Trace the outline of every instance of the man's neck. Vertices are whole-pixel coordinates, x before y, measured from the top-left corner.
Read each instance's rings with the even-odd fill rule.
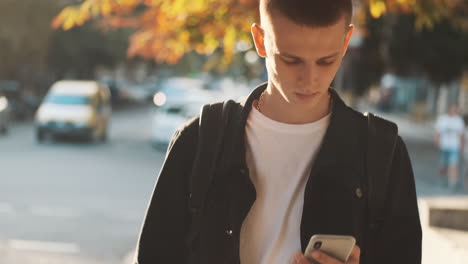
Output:
[[[323,98],[319,99],[317,104],[312,107],[308,107],[305,105],[300,105],[287,102],[277,90],[272,88],[270,83],[265,91],[261,105],[261,113],[271,119],[282,123],[295,124],[303,124],[315,122],[323,118],[329,114],[331,100],[330,99],[331,95],[327,94],[319,95]]]

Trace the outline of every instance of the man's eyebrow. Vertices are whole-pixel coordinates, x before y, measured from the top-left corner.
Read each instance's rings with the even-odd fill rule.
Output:
[[[332,58],[337,56],[341,53],[339,52],[337,52],[331,55],[320,58],[319,60],[324,60]]]
[[[288,57],[294,59],[301,59],[300,57],[293,55],[289,54],[286,52],[279,52],[279,56],[280,55],[284,57]]]
[[[284,57],[288,57],[294,59],[300,59],[302,58],[294,55],[289,54],[286,52],[279,52],[279,56],[280,55]],[[330,59],[339,55],[340,53],[341,52],[338,52],[334,53],[330,55],[317,59],[319,60],[323,60]]]

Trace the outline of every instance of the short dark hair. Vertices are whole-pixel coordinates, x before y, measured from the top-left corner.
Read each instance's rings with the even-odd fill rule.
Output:
[[[330,26],[339,21],[343,16],[345,19],[347,27],[351,22],[353,10],[352,0],[260,0],[260,9],[265,11],[271,15],[273,10],[278,11],[296,23],[302,25],[316,27]]]

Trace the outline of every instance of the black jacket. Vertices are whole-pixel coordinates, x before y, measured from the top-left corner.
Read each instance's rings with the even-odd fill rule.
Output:
[[[404,143],[399,137],[397,143],[387,189],[388,193],[385,205],[386,211],[385,220],[377,226],[369,226],[367,220],[367,211],[365,173],[365,167],[367,120],[362,114],[346,106],[333,90],[333,111],[329,126],[307,182],[304,197],[304,206],[300,229],[302,250],[304,250],[311,236],[315,234],[341,234],[354,236],[361,249],[361,263],[420,263],[422,236],[417,204],[414,179],[410,159]],[[190,225],[190,214],[188,205],[189,193],[189,180],[197,145],[198,127],[198,118],[193,119],[177,131],[171,143],[145,218],[137,248],[136,263],[142,264],[189,263],[210,264],[239,263],[239,242],[241,225],[255,199],[255,189],[250,179],[245,159],[245,125],[253,102],[267,86],[263,85],[256,88],[243,104],[242,120],[234,120],[229,124],[229,128],[238,131],[235,141],[235,147],[231,165],[227,170],[216,173],[207,193],[200,234],[192,244],[186,243]],[[372,246],[372,259],[369,258],[369,247],[366,243]],[[278,153],[278,161],[281,162],[281,153]],[[370,233],[369,239],[364,239]]]

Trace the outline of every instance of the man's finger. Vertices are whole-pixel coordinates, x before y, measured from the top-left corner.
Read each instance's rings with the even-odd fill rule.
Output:
[[[359,257],[361,253],[361,252],[360,248],[356,245],[355,245],[352,250],[351,255],[350,253],[350,258],[359,258]]]
[[[356,245],[354,246],[347,263],[350,264],[359,263],[361,251],[359,247]]]
[[[293,256],[291,263],[292,264],[311,264],[307,258],[299,251]]]
[[[313,259],[317,261],[321,264],[342,264],[344,263],[340,261],[327,255],[324,253],[317,250],[313,252],[312,251],[312,255]]]

